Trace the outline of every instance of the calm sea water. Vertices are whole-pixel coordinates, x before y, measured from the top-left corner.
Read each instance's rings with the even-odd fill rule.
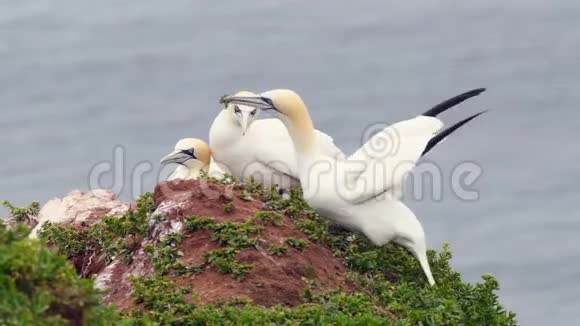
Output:
[[[88,173],[95,164],[112,159],[113,148],[118,145],[125,150],[124,199],[132,197],[130,168],[148,160],[158,172],[158,161],[181,137],[194,136],[207,139],[208,129],[219,108],[216,102],[220,95],[240,89],[294,88],[304,95],[319,129],[329,133],[347,153],[359,147],[361,134],[368,124],[405,119],[448,97],[473,87],[488,87],[488,92],[443,117],[449,123],[484,108],[493,110],[437,147],[428,157],[447,175],[462,161],[476,162],[484,172],[475,185],[481,199],[469,202],[458,199],[445,184],[442,200],[407,200],[425,226],[430,246],[438,249],[445,240],[450,242],[454,251],[454,265],[469,281],[477,281],[482,273],[492,273],[500,279],[502,303],[517,312],[522,325],[571,324],[580,319],[580,197],[575,185],[580,176],[580,127],[580,1],[415,1],[315,2],[275,2],[111,1],[0,1],[0,197],[22,204],[62,195],[75,188],[88,188]],[[143,191],[152,190],[156,173],[145,174]]]

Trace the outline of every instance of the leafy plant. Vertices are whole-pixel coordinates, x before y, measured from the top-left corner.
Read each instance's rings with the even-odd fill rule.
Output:
[[[25,207],[16,207],[10,202],[5,199],[2,203],[3,206],[10,210],[10,215],[15,218],[16,222],[20,222],[23,223],[28,222],[34,218],[39,215],[40,209],[40,204],[37,202],[32,202],[29,206]]]
[[[270,247],[268,250],[268,254],[273,255],[278,255],[278,256],[287,254],[288,250],[288,247],[284,245],[277,245],[275,244],[271,246]]]
[[[165,237],[160,243],[155,246],[152,245],[145,247],[145,251],[149,256],[156,271],[162,275],[164,275],[172,271],[179,275],[186,273],[188,270],[186,266],[179,261],[179,257],[183,255],[176,247],[182,242],[183,238],[182,234],[174,232],[165,236]]]
[[[211,251],[205,254],[204,258],[207,263],[217,268],[219,272],[226,274],[231,274],[235,279],[240,280],[244,278],[245,276],[254,266],[250,264],[241,263],[235,260],[235,256],[239,251],[239,249],[232,247],[226,247]]]
[[[256,212],[252,219],[255,221],[268,222],[275,225],[280,225],[282,222],[283,218],[281,214],[277,212],[273,211],[260,211]]]
[[[185,225],[187,230],[191,232],[195,232],[195,231],[207,229],[211,229],[211,225],[215,224],[215,219],[211,217],[204,217],[190,216],[185,219]]]
[[[286,239],[286,243],[292,247],[302,252],[308,245],[305,240],[296,238],[294,238],[291,237]]]
[[[148,222],[152,217],[154,207],[153,194],[147,193],[137,199],[137,207],[128,211],[121,217],[103,216],[101,222],[87,228],[78,228],[68,225],[55,225],[48,223],[43,224],[40,234],[40,237],[46,240],[57,249],[59,253],[69,258],[85,254],[89,255],[96,252],[104,252],[109,261],[120,255],[129,262],[133,252],[136,248],[133,244],[137,238],[142,238],[148,236],[149,228]]]
[[[0,222],[0,325],[67,325],[72,323],[98,325],[117,324],[122,323],[120,314],[114,307],[107,307],[100,303],[100,293],[93,288],[92,280],[80,278],[73,267],[63,257],[51,252],[39,240],[27,238],[30,230],[22,224],[10,229]]]

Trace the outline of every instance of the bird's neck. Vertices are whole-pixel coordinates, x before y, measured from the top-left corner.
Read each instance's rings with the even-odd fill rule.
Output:
[[[295,149],[298,155],[307,155],[315,153],[318,151],[315,135],[315,131],[312,120],[306,107],[303,103],[299,103],[294,111],[288,114],[282,119],[285,124],[294,143]]]
[[[188,171],[188,179],[198,179],[199,176],[201,171],[205,172],[206,174],[209,170],[209,164],[207,163],[202,162],[198,160],[194,160],[192,163],[188,163],[186,167]]]
[[[234,140],[241,136],[241,128],[239,124],[236,120],[231,113],[226,110],[222,110],[215,119],[211,127],[210,126],[209,138],[210,148],[220,148],[224,145],[228,145]]]

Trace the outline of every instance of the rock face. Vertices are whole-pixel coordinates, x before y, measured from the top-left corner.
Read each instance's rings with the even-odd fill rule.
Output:
[[[153,248],[167,242],[170,236],[179,236],[179,241],[166,245],[176,258],[164,252],[162,257],[170,257],[173,265],[183,266],[186,272],[177,273],[169,268],[163,273],[181,286],[191,286],[196,296],[190,300],[203,303],[226,301],[238,298],[249,298],[259,305],[270,306],[278,304],[293,306],[303,303],[304,293],[316,282],[316,292],[340,288],[348,290],[350,286],[346,279],[347,268],[325,245],[310,241],[306,235],[298,229],[291,218],[278,214],[279,220],[270,221],[255,219],[256,213],[267,210],[263,201],[249,198],[233,185],[225,185],[193,180],[176,180],[159,184],[154,191],[155,211],[150,215],[148,236],[133,236],[128,240],[132,255],[127,260],[119,256],[107,261],[102,251],[90,252],[83,257],[71,259],[82,275],[94,277],[98,287],[106,291],[105,302],[115,304],[122,309],[132,309],[134,304],[131,298],[131,277],[141,277],[152,276],[159,272],[159,268]],[[62,223],[71,224],[78,228],[85,228],[97,222],[102,215],[121,215],[129,209],[129,204],[119,202],[107,193],[87,193],[73,192],[62,200],[50,205],[54,211],[64,212]],[[252,267],[241,278],[224,271],[219,263],[208,263],[207,255],[221,248],[228,249],[236,240],[225,240],[215,235],[217,231],[227,234],[222,228],[249,224],[254,222],[260,230],[244,239],[256,242],[234,251],[233,256],[236,263]],[[192,217],[210,217],[215,229],[204,228],[194,229],[187,226]],[[303,248],[288,245],[289,239],[304,244]]]
[[[130,205],[117,199],[114,193],[110,190],[99,189],[91,191],[83,192],[76,190],[71,192],[62,199],[55,198],[44,204],[39,213],[37,219],[37,224],[31,232],[31,237],[37,237],[39,230],[45,222],[60,224],[77,225],[91,225],[98,221],[103,215],[120,216],[129,211]]]

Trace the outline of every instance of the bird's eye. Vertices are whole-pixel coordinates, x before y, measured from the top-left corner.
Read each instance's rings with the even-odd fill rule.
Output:
[[[273,107],[274,106],[273,101],[269,98],[265,97],[263,98],[266,103]]]
[[[192,149],[188,149],[190,150],[183,150],[183,153],[188,155],[190,156],[194,156],[194,150]]]
[[[241,111],[237,105],[235,106],[234,107],[234,111],[236,114],[241,113]]]
[[[255,116],[257,112],[257,110],[255,109],[253,110],[252,110],[250,114],[253,116]]]

